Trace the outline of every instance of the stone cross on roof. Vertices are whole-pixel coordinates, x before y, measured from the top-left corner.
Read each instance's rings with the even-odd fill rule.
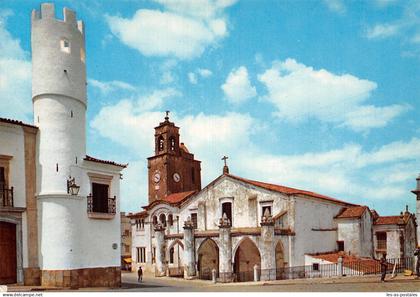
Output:
[[[228,157],[226,156],[225,156],[220,160],[223,160],[224,161],[223,174],[229,174],[229,169],[227,165],[227,161]]]

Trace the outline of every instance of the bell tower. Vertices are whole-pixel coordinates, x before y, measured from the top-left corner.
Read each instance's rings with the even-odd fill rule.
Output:
[[[155,152],[154,156],[148,158],[148,173],[149,203],[158,200],[164,200],[169,194],[191,191],[197,191],[201,190],[201,168],[200,161],[194,159],[194,155],[190,153],[184,144],[180,142],[179,128],[174,123],[169,121],[169,111],[167,111],[164,120],[155,129]]]

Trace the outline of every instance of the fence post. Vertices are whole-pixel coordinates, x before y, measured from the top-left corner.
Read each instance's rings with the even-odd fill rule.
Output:
[[[259,279],[258,278],[258,265],[254,265],[253,269],[254,273],[254,280],[256,283]]]
[[[343,259],[341,255],[338,259],[337,264],[338,272],[338,276],[341,277],[343,276]]]
[[[213,268],[212,271],[212,282],[215,283],[216,283],[216,269]]]

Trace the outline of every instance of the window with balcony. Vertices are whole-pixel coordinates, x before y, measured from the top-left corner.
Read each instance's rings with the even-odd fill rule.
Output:
[[[0,207],[13,207],[13,187],[10,187],[8,178],[9,174],[9,160],[13,157],[3,156],[0,155]]]
[[[110,189],[111,182],[113,177],[95,173],[88,173],[91,183],[91,191],[87,199],[87,211],[90,218],[108,219],[112,219],[116,212],[116,196],[110,197],[111,190]]]

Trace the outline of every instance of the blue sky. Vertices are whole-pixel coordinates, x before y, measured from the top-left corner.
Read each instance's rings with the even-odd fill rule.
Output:
[[[382,215],[397,214],[408,204],[413,212],[416,198],[410,193],[420,170],[420,123],[418,115],[420,88],[420,2],[388,0],[364,1],[313,1],[157,0],[153,1],[56,1],[56,15],[61,19],[63,6],[76,10],[78,18],[85,22],[88,84],[88,154],[130,164],[123,174],[121,209],[134,212],[147,203],[147,175],[146,158],[153,153],[153,129],[164,116],[164,110],[171,110],[171,118],[180,127],[181,139],[202,163],[202,184],[206,185],[221,173],[223,164],[220,158],[228,154],[231,173],[248,178],[310,190],[374,208]],[[30,12],[42,2],[17,0],[0,2],[0,116],[32,122],[30,58]]]

